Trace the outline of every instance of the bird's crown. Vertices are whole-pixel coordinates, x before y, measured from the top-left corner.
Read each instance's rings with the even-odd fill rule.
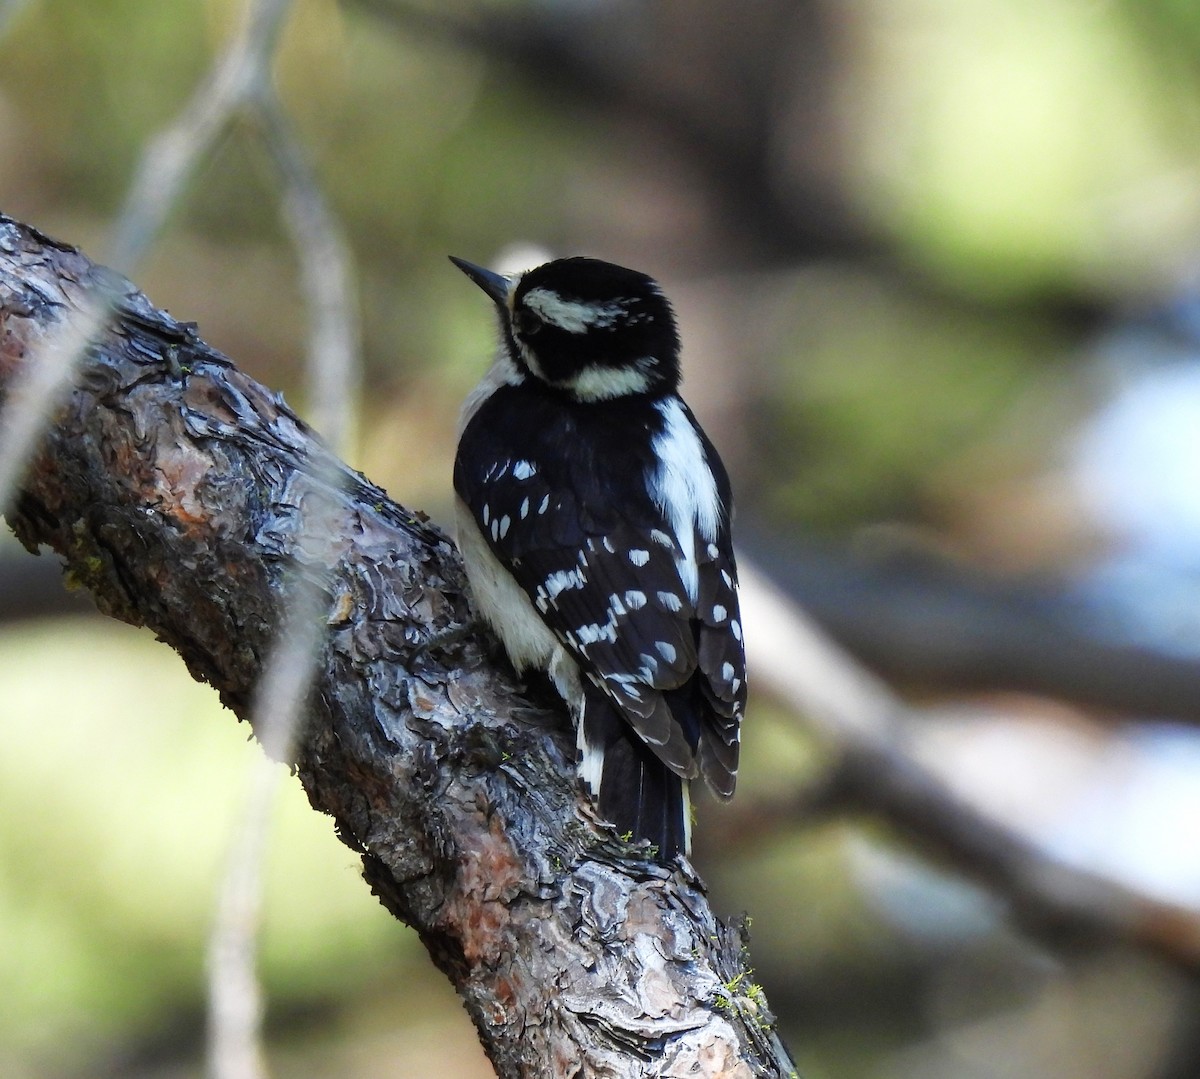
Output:
[[[657,283],[649,275],[592,258],[572,257],[549,262],[518,275],[504,277],[457,259],[452,260],[491,296],[500,310],[510,353],[519,367],[543,382],[580,401],[599,401],[639,394],[658,394],[675,391],[679,377],[679,339],[671,306]]]

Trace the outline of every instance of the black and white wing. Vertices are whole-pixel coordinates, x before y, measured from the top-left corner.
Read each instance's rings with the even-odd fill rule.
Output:
[[[633,816],[612,811],[614,798],[637,803],[670,796],[671,778],[644,775],[653,757],[681,781],[699,776],[722,798],[732,795],[737,771],[738,729],[745,702],[744,661],[736,591],[736,572],[728,526],[729,489],[720,460],[681,402],[642,415],[630,406],[595,415],[611,423],[612,431],[563,431],[561,425],[580,421],[551,412],[539,416],[530,401],[500,391],[481,408],[463,434],[455,469],[455,488],[495,556],[511,572],[546,625],[578,664],[584,686],[581,726],[582,773],[599,797],[602,811],[619,825]],[[661,439],[682,423],[711,478],[714,512],[698,514],[677,504],[688,497],[655,480],[663,458]],[[503,409],[521,408],[529,434],[519,451],[498,444],[495,431],[513,430]],[[655,452],[645,452],[646,441],[619,437],[623,425],[639,422],[655,425],[659,433]],[[667,790],[614,793],[616,787],[657,783]],[[622,741],[630,744],[634,759],[621,766]],[[577,453],[555,452],[560,445],[578,446]],[[658,810],[641,807],[636,822]]]

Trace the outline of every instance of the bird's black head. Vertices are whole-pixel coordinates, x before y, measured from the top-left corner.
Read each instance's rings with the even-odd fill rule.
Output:
[[[491,296],[501,311],[505,333],[514,362],[526,372],[579,401],[599,401],[637,394],[673,393],[679,382],[679,339],[671,306],[655,281],[643,273],[591,258],[574,257],[556,260],[508,278],[455,258],[451,260]]]

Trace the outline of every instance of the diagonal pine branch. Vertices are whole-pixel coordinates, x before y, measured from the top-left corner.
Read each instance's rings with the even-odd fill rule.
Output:
[[[572,744],[559,713],[531,706],[471,638],[447,653],[422,650],[431,634],[468,618],[458,558],[446,537],[335,459],[285,404],[126,283],[29,227],[0,216],[0,402],[47,338],[89,306],[88,293],[103,286],[115,294],[110,324],[97,336],[22,480],[8,520],[26,546],[49,545],[106,614],[153,629],[241,718],[251,718],[255,691],[287,607],[288,582],[298,576],[316,581],[323,594],[320,660],[292,762],[314,808],[331,815],[340,838],[361,854],[371,887],[386,907],[417,930],[435,962],[454,984],[499,1075],[790,1075],[794,1071],[760,991],[751,984],[742,931],[715,918],[700,882],[685,864],[664,868],[596,822],[575,781]]]

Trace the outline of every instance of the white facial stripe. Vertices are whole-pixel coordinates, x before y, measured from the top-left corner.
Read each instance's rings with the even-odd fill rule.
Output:
[[[611,326],[627,309],[627,301],[618,299],[603,302],[587,303],[565,299],[549,289],[536,288],[526,292],[522,302],[545,322],[573,334],[581,334],[592,328],[603,328]]]
[[[585,368],[566,382],[558,384],[572,391],[579,400],[594,401],[608,400],[629,394],[644,393],[650,388],[650,379],[646,370],[656,362],[652,359],[643,359],[634,364],[616,368],[593,365]]]

